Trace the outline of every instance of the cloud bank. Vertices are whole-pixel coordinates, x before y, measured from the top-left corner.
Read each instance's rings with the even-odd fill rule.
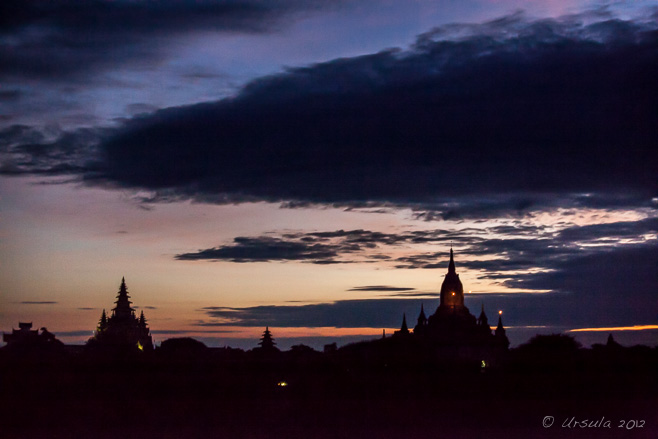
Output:
[[[622,221],[580,226],[576,225],[564,226],[504,225],[456,230],[439,229],[406,231],[397,233],[384,233],[361,229],[317,232],[303,232],[274,234],[252,237],[236,237],[231,243],[187,253],[176,255],[176,259],[183,261],[197,261],[201,260],[242,262],[291,261],[324,264],[367,262],[378,262],[405,269],[436,268],[445,266],[446,252],[420,252],[414,249],[419,245],[433,244],[445,246],[449,244],[457,246],[460,257],[460,265],[466,268],[481,271],[484,277],[505,278],[510,273],[516,276],[519,271],[531,269],[557,270],[562,262],[581,256],[603,253],[619,249],[624,245],[652,246],[658,235],[658,217],[649,217],[635,221]],[[388,286],[357,287],[354,291],[387,291]],[[393,257],[394,251],[405,248],[408,255]]]
[[[408,50],[395,49],[298,68],[249,82],[235,97],[215,102],[165,109],[126,121],[117,129],[95,133],[97,141],[83,141],[89,148],[73,147],[79,137],[90,136],[89,131],[67,133],[50,142],[36,139],[29,143],[15,140],[30,130],[16,126],[1,133],[4,174],[76,174],[88,183],[153,192],[152,202],[191,199],[220,203],[256,200],[346,204],[366,202],[407,206],[469,197],[480,210],[503,208],[520,212],[536,203],[550,203],[551,197],[582,193],[610,203],[626,198],[645,204],[658,193],[658,156],[654,147],[658,139],[656,119],[658,28],[654,19],[644,22],[586,15],[531,21],[518,14],[478,25],[444,26],[420,36]],[[439,205],[442,216],[452,216],[450,205]],[[420,216],[432,215],[433,210],[419,211]]]
[[[191,2],[172,0],[147,1],[67,0],[50,1],[28,0],[7,0],[0,3],[0,45],[0,78],[37,79],[55,80],[65,78],[81,78],[85,74],[120,64],[158,60],[169,46],[172,38],[195,32],[250,33],[273,32],[298,13],[319,8],[323,4],[315,1],[281,0],[273,1],[245,0],[204,0]]]

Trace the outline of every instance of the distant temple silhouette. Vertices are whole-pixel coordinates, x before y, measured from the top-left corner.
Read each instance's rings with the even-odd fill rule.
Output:
[[[489,324],[483,305],[479,318],[475,317],[464,304],[464,293],[463,286],[456,272],[453,251],[451,247],[448,271],[441,286],[440,295],[440,304],[434,314],[427,318],[422,304],[416,326],[411,334],[404,314],[401,329],[393,334],[395,338],[412,337],[428,345],[444,358],[465,359],[478,359],[482,361],[495,361],[509,348],[509,342],[502,323],[502,315],[499,315],[498,325],[493,333]]]
[[[259,343],[261,349],[266,350],[272,350],[277,349],[275,346],[276,344],[270,330],[269,331],[269,327],[266,327],[266,328],[261,339]]]
[[[116,306],[112,310],[112,315],[108,318],[104,308],[101,315],[98,326],[93,337],[88,341],[88,346],[95,347],[106,347],[128,349],[136,349],[140,351],[153,351],[153,342],[143,311],[141,313],[139,319],[135,314],[135,310],[130,306],[131,302],[126,288],[125,278],[122,278],[120,289],[117,295]]]
[[[59,348],[64,346],[60,341],[56,339],[55,335],[51,333],[44,327],[41,328],[41,333],[37,330],[32,330],[32,322],[19,322],[19,330],[13,329],[11,334],[3,333],[3,339],[9,349],[16,349],[49,348]]]
[[[38,330],[32,330],[33,323],[19,322],[19,330],[13,329],[11,334],[3,333],[3,341],[9,345],[17,343],[28,343],[37,341],[39,339],[39,335]]]

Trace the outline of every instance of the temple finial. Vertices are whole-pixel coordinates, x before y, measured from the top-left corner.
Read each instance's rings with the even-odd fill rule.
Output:
[[[455,269],[454,259],[453,250],[451,246],[450,251],[449,272],[450,273],[455,273],[456,270]]]

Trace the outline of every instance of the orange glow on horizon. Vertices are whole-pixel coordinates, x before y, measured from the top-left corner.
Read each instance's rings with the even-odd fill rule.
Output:
[[[625,331],[634,331],[647,330],[658,329],[658,325],[633,325],[635,326],[617,327],[612,327],[590,328],[582,328],[569,330],[568,332],[592,332]]]

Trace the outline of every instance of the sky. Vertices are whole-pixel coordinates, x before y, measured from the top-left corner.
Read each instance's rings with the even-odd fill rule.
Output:
[[[610,332],[623,344],[658,344],[658,73],[658,9],[649,2],[473,0],[464,1],[166,0],[66,0],[50,2],[8,0],[0,3],[0,331],[8,332],[23,320],[47,328],[66,343],[83,343],[91,336],[103,309],[111,309],[123,276],[137,311],[144,311],[157,344],[170,337],[192,336],[211,346],[253,347],[267,325],[282,349],[301,342],[316,348],[378,337],[399,328],[404,313],[413,327],[422,305],[431,314],[438,305],[438,294],[452,246],[469,309],[476,315],[483,305],[492,322],[500,309],[513,347],[540,333],[567,333],[586,345],[605,342]]]

